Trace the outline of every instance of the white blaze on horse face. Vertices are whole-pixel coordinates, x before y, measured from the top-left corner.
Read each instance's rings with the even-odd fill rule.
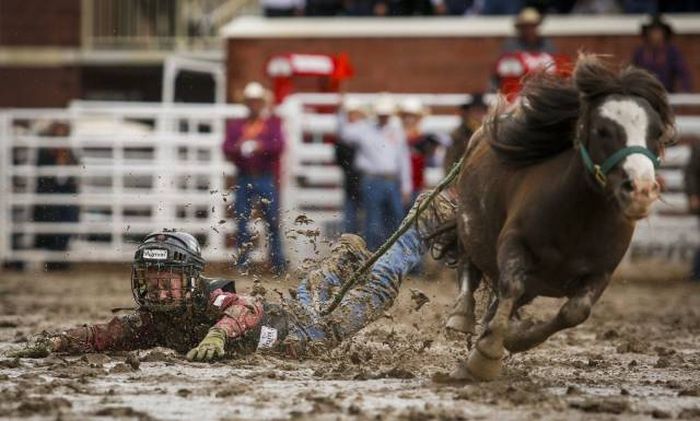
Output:
[[[646,142],[648,127],[648,116],[644,109],[636,102],[632,100],[611,100],[604,103],[601,107],[600,114],[605,117],[619,124],[623,129],[626,135],[626,147],[635,146],[647,147]],[[655,170],[652,161],[646,156],[637,153],[627,156],[623,161],[621,166],[631,180],[640,180],[655,181]]]

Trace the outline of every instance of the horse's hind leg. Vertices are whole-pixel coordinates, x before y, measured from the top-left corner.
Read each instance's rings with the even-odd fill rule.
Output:
[[[573,296],[563,304],[559,311],[552,319],[532,324],[522,329],[510,329],[507,333],[504,342],[506,349],[512,353],[525,351],[539,345],[556,332],[583,323],[589,316],[593,306],[607,286],[610,278],[605,276],[588,283],[586,287]]]
[[[458,277],[460,293],[448,317],[446,324],[446,328],[468,334],[475,334],[475,300],[474,296],[475,292],[479,287],[482,276],[482,272],[471,263],[468,261],[461,263],[458,269]]]

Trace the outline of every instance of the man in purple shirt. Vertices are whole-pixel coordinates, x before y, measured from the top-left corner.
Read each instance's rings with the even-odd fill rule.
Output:
[[[285,260],[282,250],[279,225],[279,195],[277,185],[277,176],[279,172],[280,160],[284,145],[281,120],[267,111],[267,92],[258,82],[251,82],[244,88],[244,101],[250,114],[245,118],[227,121],[225,141],[223,145],[223,151],[228,160],[235,164],[238,169],[234,207],[238,223],[237,242],[239,250],[239,266],[244,267],[248,265],[248,251],[253,246],[247,227],[252,211],[256,204],[260,204],[261,210],[268,227],[270,250],[270,262],[273,272],[280,273],[285,270]]]
[[[642,31],[643,45],[636,50],[633,56],[632,61],[635,66],[645,69],[655,75],[669,93],[688,92],[692,90],[690,74],[683,56],[680,50],[670,42],[673,32],[671,26],[656,15],[649,23],[642,25]]]

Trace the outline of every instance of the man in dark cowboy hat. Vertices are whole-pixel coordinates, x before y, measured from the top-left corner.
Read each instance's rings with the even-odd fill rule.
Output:
[[[680,92],[688,92],[692,90],[691,77],[682,53],[671,41],[673,34],[672,27],[659,16],[654,16],[648,22],[643,24],[641,28],[641,33],[643,44],[635,50],[632,60],[633,65],[647,70],[656,76],[669,93]]]
[[[423,254],[429,249],[444,251],[444,246],[454,240],[452,233],[444,234],[439,228],[455,216],[455,199],[451,193],[442,192],[398,240],[347,293],[335,311],[325,317],[320,312],[369,257],[364,240],[356,235],[344,234],[329,256],[299,284],[292,299],[279,304],[265,302],[260,296],[236,293],[233,281],[209,279],[203,276],[204,262],[197,240],[189,233],[164,231],[148,235],[137,248],[132,267],[131,281],[136,310],[125,315],[114,317],[111,321],[69,329],[60,333],[40,335],[32,345],[10,354],[16,357],[43,357],[52,352],[77,353],[141,349],[157,346],[169,347],[186,354],[189,360],[207,361],[233,354],[267,350],[288,356],[299,356],[307,350],[332,347],[378,318],[392,305],[405,275],[420,262]],[[413,212],[426,196],[416,201]]]

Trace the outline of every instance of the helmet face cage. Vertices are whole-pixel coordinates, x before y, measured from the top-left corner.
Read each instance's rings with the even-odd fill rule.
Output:
[[[132,267],[131,283],[134,300],[141,307],[158,311],[169,311],[181,308],[193,302],[198,296],[197,281],[204,266],[204,261],[201,257],[198,243],[191,235],[184,233],[156,233],[148,236],[137,249]]]

